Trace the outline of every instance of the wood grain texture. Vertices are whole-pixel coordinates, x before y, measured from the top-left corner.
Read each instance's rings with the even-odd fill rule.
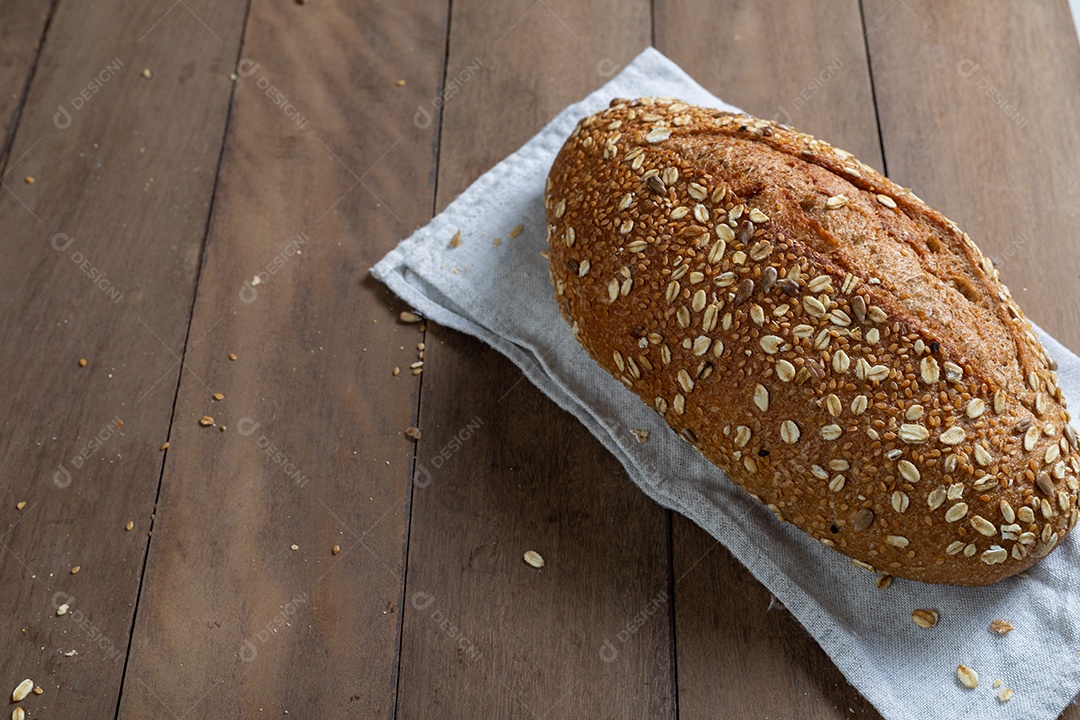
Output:
[[[8,2],[3,7],[4,22],[0,26],[0,119],[0,178],[3,176],[20,111],[26,98],[26,93],[38,59],[43,34],[55,5],[51,0],[35,0],[31,2]]]
[[[3,470],[0,571],[4,679],[32,677],[46,692],[26,702],[29,717],[109,717],[114,716],[162,462],[158,448],[167,435],[179,369],[175,359],[186,333],[223,134],[230,86],[226,76],[235,59],[244,9],[234,4],[189,2],[201,19],[179,13],[162,19],[167,3],[60,3],[52,21],[14,141],[9,172],[19,180],[0,192],[0,277],[6,302],[0,318],[0,391],[5,399],[0,415],[0,466]],[[154,67],[153,82],[140,77],[142,67]],[[56,615],[60,604],[70,605],[67,615]]]
[[[426,2],[366,3],[279,0],[251,5],[229,131],[183,373],[119,717],[204,716],[391,717],[393,709],[406,528],[406,496],[414,446],[402,433],[415,416],[419,380],[408,371],[421,336],[417,326],[397,323],[398,306],[383,287],[366,278],[367,270],[410,229],[427,221],[433,205],[433,130],[413,125],[415,109],[435,96],[442,72],[447,4]],[[212,415],[218,427],[200,427],[202,415]]]
[[[881,157],[859,7],[855,1],[828,4],[725,2],[718,7],[687,0],[656,5],[656,46],[712,92],[750,113],[788,123],[851,152],[869,165],[881,168]],[[875,718],[877,713],[846,681],[821,648],[786,610],[773,604],[771,596],[738,561],[699,528],[681,516],[675,516],[673,534],[679,707],[681,718],[729,717],[745,707],[746,717]]]
[[[1080,294],[1077,290],[1080,262],[1075,239],[1080,232],[1080,138],[1076,131],[1080,109],[1080,45],[1065,1],[1013,4],[999,0],[964,6],[907,0],[893,7],[891,0],[865,0],[864,8],[886,159],[891,176],[958,223],[987,254],[996,260],[1003,279],[1026,314],[1074,351],[1080,350]],[[1080,707],[1074,704],[1062,716],[1067,720],[1080,720]]]
[[[1072,349],[1080,349],[1080,292],[1076,289],[1080,266],[1075,239],[1080,231],[1080,97],[1073,89],[1080,86],[1080,48],[1065,0],[1016,5],[1000,0],[964,7],[909,1],[894,7],[884,0],[865,3],[884,145],[891,176],[958,223],[986,253],[997,260],[1002,277],[1027,315]]]
[[[510,362],[477,340],[433,326],[428,330],[417,478],[425,483],[413,496],[398,711],[400,718],[523,717],[671,717],[675,715],[670,621],[668,515],[633,486],[615,459],[572,418],[543,397]],[[468,0],[453,2],[447,84],[471,63],[482,60],[483,68],[446,101],[440,143],[438,206],[443,207],[482,173],[529,138],[567,104],[578,100],[649,43],[648,3],[511,2],[496,4]],[[528,549],[538,551],[547,562],[542,570],[529,567],[521,558]]]

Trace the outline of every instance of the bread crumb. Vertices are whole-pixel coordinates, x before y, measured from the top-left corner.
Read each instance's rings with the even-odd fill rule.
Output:
[[[420,322],[421,318],[420,316],[410,311],[402,311],[399,315],[400,321],[404,323],[415,323]]]
[[[400,79],[395,82],[397,87],[402,87],[406,85],[406,81],[404,79]]]
[[[35,180],[36,179],[32,176],[27,176],[25,179],[25,183],[29,185],[30,185],[34,184]]]
[[[334,545],[331,550],[332,555],[337,556],[340,552],[340,546],[338,545]]]
[[[141,72],[141,76],[146,79],[152,78],[152,74],[150,69],[148,68],[144,68]]]
[[[85,358],[80,358],[78,361],[78,365],[81,367],[86,367],[87,363],[87,359]]]
[[[26,505],[26,501],[21,501],[16,504],[16,506],[17,510],[21,510],[20,511],[24,509]]]
[[[421,433],[420,429],[416,427],[410,426],[405,429],[404,434],[409,438],[413,440],[418,441],[421,437]]]
[[[234,353],[229,353],[228,357],[230,361],[234,361],[237,360],[237,355]]]
[[[294,551],[295,551],[299,550],[299,546],[296,544],[292,544],[291,546],[291,550]]]
[[[997,634],[1004,636],[1010,632],[1015,628],[1007,621],[998,619],[990,622],[990,629]]]
[[[124,529],[126,530],[124,531],[129,531],[133,530],[134,526],[134,522],[130,519],[125,525]]]
[[[639,443],[646,443],[649,439],[649,431],[642,429],[632,429],[631,431]]]
[[[170,444],[168,441],[162,443],[159,449],[163,451],[169,448]]]
[[[461,241],[461,232],[462,231],[458,230],[451,239],[449,243],[449,248],[456,248],[460,245]]]

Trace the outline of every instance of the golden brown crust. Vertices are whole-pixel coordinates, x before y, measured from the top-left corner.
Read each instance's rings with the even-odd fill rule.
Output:
[[[985,585],[1022,571],[1050,552],[1077,521],[1080,457],[1052,364],[990,262],[956,225],[849,154],[785,126],[668,100],[613,100],[611,108],[582,120],[557,156],[546,189],[551,273],[559,304],[580,342],[600,364],[656,409],[679,434],[773,512],[864,567],[925,582]]]

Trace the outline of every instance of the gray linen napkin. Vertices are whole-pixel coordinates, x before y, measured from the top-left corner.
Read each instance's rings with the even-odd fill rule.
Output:
[[[658,51],[647,49],[605,86],[563,111],[535,137],[476,181],[438,216],[396,247],[372,269],[372,274],[428,318],[480,338],[510,358],[537,387],[575,416],[618,457],[636,484],[658,503],[686,515],[720,541],[798,618],[851,682],[889,720],[1020,718],[1046,720],[1056,719],[1080,688],[1080,543],[1075,532],[1050,557],[1027,573],[987,588],[944,587],[897,580],[884,592],[875,586],[876,577],[787,524],[779,522],[678,437],[651,409],[593,362],[574,339],[556,306],[544,256],[546,225],[543,196],[546,177],[557,152],[579,118],[606,107],[612,97],[665,96],[738,112],[706,91]],[[1040,339],[1058,363],[1060,386],[1075,408],[1080,400],[1080,358],[1039,330]],[[940,613],[939,625],[929,631],[915,626],[910,616],[914,608],[936,608]],[[976,669],[980,685],[969,691],[954,679],[958,662]],[[1016,629],[1003,638],[989,631],[991,620],[1007,619]],[[1016,695],[1002,704],[991,682],[999,677]],[[640,444],[630,430],[648,429],[649,441]],[[525,230],[512,239],[508,236],[519,223]],[[460,230],[460,242],[451,248],[451,239]]]

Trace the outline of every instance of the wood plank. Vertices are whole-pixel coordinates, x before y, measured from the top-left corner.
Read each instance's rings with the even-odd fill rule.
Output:
[[[0,13],[4,18],[4,23],[0,25],[0,88],[4,89],[0,96],[0,173],[4,172],[19,117],[39,55],[44,32],[55,5],[51,0],[34,0],[30,2],[11,1],[4,3]]]
[[[669,516],[634,487],[612,455],[575,420],[542,396],[509,361],[477,341],[439,326],[428,329],[420,418],[424,434],[418,453],[424,487],[413,494],[398,717],[674,717],[675,713],[670,619]],[[523,0],[495,4],[466,0],[453,2],[448,79],[479,58],[484,68],[446,102],[440,144],[438,203],[441,208],[485,170],[517,148],[565,106],[603,83],[615,65],[630,61],[649,41],[649,6],[646,2],[585,4]],[[540,552],[547,564],[539,571],[521,560],[527,549]]]
[[[755,115],[786,122],[854,153],[864,162],[881,168],[881,157],[859,8],[856,2],[809,4],[792,1],[766,4],[732,0],[715,5],[680,0],[656,5],[656,46],[717,95]],[[873,718],[879,715],[862,699],[798,622],[724,549],[689,521],[678,515],[674,521],[675,602],[680,718],[732,717]]]
[[[420,380],[408,372],[421,336],[417,326],[396,323],[399,308],[366,271],[406,233],[429,218],[433,204],[433,128],[420,129],[411,122],[417,108],[435,97],[445,57],[447,4],[409,0],[393,3],[330,1],[306,4],[284,1],[252,4],[188,350],[124,689],[119,717],[208,716],[390,717],[393,712],[406,527],[405,495],[414,447],[401,433],[414,422]],[[226,432],[198,426],[202,415],[211,415]]]
[[[18,126],[8,171],[19,180],[0,192],[0,276],[6,300],[0,323],[0,390],[5,400],[0,416],[0,467],[4,468],[0,565],[3,660],[1,676],[15,682],[30,676],[46,693],[25,702],[30,717],[112,717],[115,712],[162,460],[158,447],[167,436],[179,369],[175,362],[187,329],[231,90],[226,74],[235,60],[244,12],[243,3],[193,2],[161,19],[169,4],[104,2],[59,4]],[[143,67],[153,68],[153,79],[139,77]],[[69,119],[53,124],[60,106]],[[66,616],[56,615],[60,603],[71,606]]]
[[[907,0],[894,7],[889,0],[865,0],[864,7],[878,103],[885,154],[891,176],[957,222],[989,256],[996,259],[1003,279],[1026,314],[1075,351],[1080,350],[1080,304],[1076,281],[1080,271],[1080,248],[1074,240],[1080,233],[1080,138],[1074,130],[1080,110],[1080,97],[1070,90],[1080,86],[1080,44],[1065,0],[1017,5],[999,0],[960,7],[923,0]],[[1073,704],[1062,718],[1080,720],[1080,707]]]

